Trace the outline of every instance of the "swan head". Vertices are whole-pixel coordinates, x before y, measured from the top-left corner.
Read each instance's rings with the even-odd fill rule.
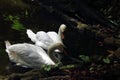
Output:
[[[62,42],[62,39],[64,39],[64,37],[63,33],[66,29],[67,26],[65,24],[61,24],[59,29],[58,34]]]
[[[63,33],[66,29],[67,26],[65,24],[61,24],[60,27],[61,32]]]
[[[57,54],[53,51],[57,49],[61,52],[57,52],[60,53],[58,54],[63,53],[64,48],[63,50],[63,44],[59,43],[54,43],[56,44],[51,45],[48,50],[48,54],[51,59],[55,62],[55,64],[59,63],[62,64],[58,56],[57,58],[55,54]]]

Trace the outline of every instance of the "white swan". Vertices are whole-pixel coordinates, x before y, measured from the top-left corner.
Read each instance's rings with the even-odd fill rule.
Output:
[[[58,50],[63,51],[63,49],[62,44],[58,43],[59,44],[53,44],[48,50],[48,54],[40,47],[30,44],[26,43],[16,44],[12,45],[8,42],[10,41],[5,41],[6,48],[6,52],[8,53],[9,58],[11,61],[16,63],[16,65],[19,65],[23,67],[32,68],[41,68],[43,64],[44,65],[54,65],[59,62],[61,61],[55,56],[53,52],[54,52],[54,49],[60,49]]]
[[[59,43],[63,44],[62,40],[63,36],[63,32],[65,31],[66,27],[67,26],[63,24],[61,25],[60,26],[60,27],[58,31],[58,33],[57,33],[53,31],[46,32],[42,31],[37,32],[36,34],[31,31],[33,30],[27,29],[27,32],[26,32],[28,36],[31,40],[32,41],[36,44],[35,45],[39,46],[47,50],[48,50],[48,49],[52,44]]]
[[[61,24],[59,29],[58,32],[59,33],[57,33],[53,31],[50,31],[46,33],[49,35],[49,36],[54,42],[55,43],[59,42],[62,43],[62,39],[64,38],[63,32],[65,31],[66,27],[66,25],[65,24]]]

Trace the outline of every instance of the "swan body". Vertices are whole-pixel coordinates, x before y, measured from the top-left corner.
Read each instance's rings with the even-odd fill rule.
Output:
[[[62,43],[61,37],[55,32],[51,31],[49,31],[48,33],[47,31],[47,35],[53,40],[53,43]]]
[[[33,32],[31,31],[33,30],[27,29],[27,32],[26,32],[28,36],[31,40],[32,41],[36,44],[35,45],[39,46],[47,50],[48,50],[48,49],[52,44],[59,43],[63,44],[62,39],[62,34],[64,31],[66,27],[66,25],[62,24],[59,29],[58,32],[59,33],[57,33],[53,31],[46,32],[42,31],[37,32],[36,34]],[[56,51],[58,51],[57,49]]]
[[[42,47],[44,49],[48,50],[49,46],[50,46],[55,43],[53,41],[51,38],[52,37],[48,37],[50,36],[45,33],[47,32],[41,31],[40,31],[36,33],[36,37],[37,41],[36,40],[35,45]]]
[[[32,68],[39,68],[43,66],[41,65],[55,65],[55,62],[53,62],[57,59],[57,61],[59,61],[57,58],[53,58],[56,56],[53,57],[54,52],[53,54],[54,49],[58,48],[59,50],[59,48],[62,49],[62,46],[58,44],[52,45],[53,46],[48,49],[48,54],[40,47],[30,44],[26,43],[14,44],[12,45],[8,42],[10,41],[5,41],[6,49],[6,53],[7,51],[10,61],[11,61],[15,63],[17,64],[15,65],[19,65],[23,67]],[[50,57],[49,55],[50,53]]]

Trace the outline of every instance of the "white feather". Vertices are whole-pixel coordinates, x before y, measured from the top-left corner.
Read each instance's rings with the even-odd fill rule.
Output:
[[[23,67],[39,68],[44,64],[49,65],[55,65],[55,64],[47,54],[42,48],[31,44],[26,43],[22,43],[20,44],[15,44],[8,47],[6,47],[7,52],[9,55],[9,57],[11,61],[16,63],[16,65],[21,65]]]

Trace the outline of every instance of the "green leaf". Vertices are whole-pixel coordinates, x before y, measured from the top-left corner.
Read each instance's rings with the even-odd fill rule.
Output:
[[[79,56],[80,58],[81,59],[85,62],[90,62],[90,57],[89,56],[81,55]]]
[[[94,70],[94,67],[90,67],[89,70],[92,71]]]
[[[112,20],[110,20],[110,22],[116,25],[118,25],[117,22],[116,22]]]
[[[75,65],[71,64],[72,65],[66,65],[59,68],[61,69],[70,69],[75,67]]]
[[[23,26],[24,25],[20,23],[20,17],[19,16],[15,16],[9,15],[4,17],[7,17],[3,20],[10,21],[12,22],[12,26],[11,27],[12,29],[20,31],[20,30],[24,30],[26,28]]]
[[[12,29],[17,30],[22,30],[26,28],[17,20],[14,20],[12,25]]]
[[[28,10],[25,10],[25,16],[28,16]]]
[[[109,64],[110,63],[110,59],[107,57],[108,58],[104,58],[103,61],[104,63]]]
[[[49,71],[53,68],[49,65],[42,65],[43,70],[48,71]]]
[[[7,15],[2,15],[5,17],[4,20],[9,21],[13,21],[13,18],[15,18],[11,15],[5,16]]]

